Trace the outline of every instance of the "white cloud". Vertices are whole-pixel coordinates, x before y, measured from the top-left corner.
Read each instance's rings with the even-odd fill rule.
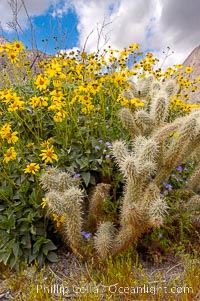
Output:
[[[113,22],[104,28],[104,35],[109,39],[108,43],[114,47],[120,49],[131,43],[137,43],[141,44],[142,50],[148,49],[153,51],[160,59],[160,64],[167,66],[177,63],[182,63],[194,47],[198,46],[199,40],[200,17],[199,19],[200,4],[200,0],[193,0],[191,3],[186,0],[136,0],[132,1],[128,0],[115,1],[109,0],[105,0],[101,1],[97,0],[75,0],[70,2],[78,16],[79,22],[78,29],[80,34],[79,39],[80,46],[83,46],[90,32],[94,30],[88,39],[87,44],[87,49],[93,51],[97,49],[98,34],[96,28],[98,23],[99,29],[104,22]],[[173,53],[165,58],[166,55],[162,53],[169,47]],[[103,38],[100,44],[103,45]]]
[[[195,47],[199,45],[199,36],[200,20],[199,16],[200,6],[200,0],[194,0],[190,1],[184,0],[136,0],[132,1],[128,0],[24,0],[30,17],[45,14],[49,8],[53,6],[52,17],[62,17],[69,9],[73,9],[77,16],[78,20],[79,43],[78,47],[83,48],[85,44],[88,51],[95,51],[99,48],[104,47],[105,42],[115,48],[121,49],[127,46],[131,43],[140,43],[143,51],[150,50],[161,59],[161,63],[165,61],[165,65],[169,65],[182,62],[192,50]],[[5,29],[8,21],[12,20],[12,15],[11,10],[8,4],[9,0],[0,0],[0,18],[2,27]],[[18,13],[20,24],[25,27],[27,23],[27,16],[22,6]],[[174,53],[166,58],[163,52],[169,46]],[[22,0],[18,0],[18,9]],[[98,38],[99,33],[101,38]],[[103,24],[105,25],[102,29]]]
[[[16,19],[19,23],[22,28],[25,29],[29,24],[28,23],[28,16],[32,17],[41,15],[46,13],[50,6],[52,5],[56,5],[61,0],[1,0],[0,5],[0,17],[2,30],[8,31],[12,30],[8,24]]]

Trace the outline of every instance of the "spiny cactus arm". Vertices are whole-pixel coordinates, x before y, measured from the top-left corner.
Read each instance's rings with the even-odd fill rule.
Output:
[[[72,177],[69,173],[65,172],[61,172],[56,168],[48,168],[46,172],[44,172],[40,179],[43,189],[47,191],[54,190],[56,190],[62,192],[66,191],[68,189],[73,186],[76,187],[78,187],[80,183],[79,184],[79,179],[76,179]]]
[[[89,208],[87,224],[86,228],[90,230],[90,232],[95,230],[98,222],[99,222],[102,216],[102,209],[103,201],[109,196],[110,188],[111,190],[111,186],[110,184],[100,183],[98,184],[97,184],[91,198],[89,200]]]
[[[63,226],[64,224],[63,230],[65,231],[66,229],[66,234],[71,244],[72,245],[76,248],[80,250],[83,244],[83,240],[81,232],[82,231],[83,221],[83,217],[82,219],[83,214],[82,209],[83,193],[80,189],[75,187],[72,187],[66,191],[63,195],[64,207],[65,205],[68,213],[68,215],[66,220],[66,224],[64,221]]]
[[[130,80],[128,82],[129,88],[123,91],[123,96],[129,100],[133,98],[137,98],[139,97],[139,93],[137,89],[137,84],[134,82]]]
[[[168,80],[166,83],[165,88],[165,92],[166,92],[168,97],[173,96],[174,96],[178,93],[179,89],[179,86],[178,86],[176,81],[174,80]]]
[[[115,160],[119,167],[120,167],[122,163],[123,164],[125,158],[130,155],[130,153],[124,141],[120,140],[122,141],[117,141],[113,142],[112,147],[111,145],[111,150]]]
[[[134,116],[136,126],[139,128],[143,136],[144,135],[150,134],[153,128],[153,121],[149,115],[144,109],[140,109],[135,112],[135,118]]]
[[[78,188],[72,187],[68,190],[62,194],[57,191],[51,191],[46,194],[47,202],[48,202],[48,206],[51,212],[64,217],[64,221],[61,228],[61,233],[64,239],[67,244],[69,242],[71,246],[78,250],[80,250],[83,244],[83,238],[81,233],[83,221],[82,218],[82,206],[81,206],[83,195],[82,191]]]
[[[144,139],[142,144],[141,142],[141,146],[139,151],[138,149],[137,157],[139,161],[143,164],[146,162],[150,161],[152,162],[156,161],[157,158],[159,154],[159,145],[154,139],[150,138],[148,139]],[[137,144],[137,137],[135,143]]]
[[[134,115],[129,108],[122,108],[119,112],[119,117],[122,122],[123,126],[127,129],[132,139],[135,139],[133,138],[141,133],[141,129],[137,126],[135,122]]]
[[[161,125],[163,125],[168,115],[168,101],[167,94],[163,93],[160,93],[152,99],[150,107],[150,117],[153,122],[154,126],[154,128],[156,128]]]
[[[149,225],[152,227],[159,227],[163,225],[163,220],[167,213],[168,206],[165,200],[160,198],[161,197],[158,197],[155,199],[150,203],[149,204],[149,208],[148,212],[149,216]]]
[[[200,196],[198,195],[194,195],[194,196],[190,198],[184,206],[184,208],[186,211],[190,216],[191,221],[199,227],[200,227]]]
[[[59,185],[58,190],[61,192],[65,192],[67,190],[72,187],[76,187],[78,188],[80,184],[80,182],[78,178],[73,178],[69,173],[65,172],[60,172],[59,177]]]
[[[186,123],[181,126],[178,132],[178,137],[174,138],[169,146],[169,147],[164,155],[164,157],[163,164],[169,167],[171,170],[176,167],[179,159],[182,155],[189,144],[193,142],[193,134],[197,125],[197,123],[196,119],[189,119]]]
[[[94,238],[94,245],[97,252],[102,259],[106,259],[110,254],[113,247],[113,243],[115,234],[116,231],[112,222],[107,221],[102,223],[101,223],[98,228],[96,234]]]
[[[153,138],[157,143],[161,143],[166,140],[166,139],[169,135],[170,134],[177,131],[182,125],[188,121],[188,116],[184,116],[186,117],[182,117],[178,118],[171,123],[164,125],[163,126],[158,128],[159,129],[155,129],[151,136],[152,136],[152,140]]]
[[[200,190],[200,161],[195,168],[195,169],[192,174],[188,180],[188,184],[187,185],[188,189],[196,191]]]
[[[112,256],[115,256],[124,251],[132,244],[136,242],[138,238],[135,233],[135,229],[130,225],[126,225],[126,227],[121,227],[115,237],[113,241],[112,248],[110,252]]]
[[[137,88],[139,92],[139,98],[145,99],[143,98],[145,98],[150,94],[151,88],[154,78],[151,74],[150,76],[147,77],[142,79],[139,79],[137,83]]]
[[[147,205],[148,207],[150,203],[155,199],[159,198],[160,196],[160,188],[156,185],[154,181],[153,182],[149,182],[144,191],[143,196],[144,199]]]
[[[49,168],[48,170],[43,173],[40,179],[41,185],[42,183],[42,187],[45,191],[49,191],[53,189],[56,190],[57,190],[59,186],[59,175],[60,173],[58,169],[56,168]]]

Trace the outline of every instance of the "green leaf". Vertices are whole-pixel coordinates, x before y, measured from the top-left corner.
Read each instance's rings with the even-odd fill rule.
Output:
[[[46,245],[48,248],[48,250],[56,250],[57,248],[52,241],[48,241],[46,244]]]
[[[30,230],[31,234],[36,235],[36,229],[35,225],[32,224]]]
[[[18,258],[19,250],[19,242],[17,242],[13,245],[12,250],[13,248],[13,252],[16,258],[17,256]]]
[[[58,262],[58,257],[56,253],[55,252],[51,252],[47,255],[47,259],[51,262]]]
[[[43,245],[41,250],[42,250],[43,253],[47,256],[47,255],[49,251],[48,247],[46,246],[48,245]]]
[[[1,254],[0,255],[0,262],[3,262],[6,266],[10,257],[11,253],[3,253]]]
[[[29,256],[29,261],[28,259],[29,264],[34,260],[36,259],[37,255],[38,254],[32,254],[30,255]]]
[[[82,172],[81,175],[85,183],[86,187],[88,187],[90,180],[90,172]]]

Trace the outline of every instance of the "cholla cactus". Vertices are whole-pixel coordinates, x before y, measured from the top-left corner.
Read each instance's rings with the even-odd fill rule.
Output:
[[[76,178],[72,178],[70,174],[64,172],[60,172],[55,168],[51,168],[41,176],[41,181],[43,189],[47,191],[46,196],[49,211],[51,214],[55,214],[59,216],[63,216],[64,220],[61,230],[64,240],[73,250],[77,250],[77,252],[81,252],[81,249],[83,245],[83,238],[81,233],[82,229],[83,221],[82,214],[82,203],[84,195],[83,191],[79,187],[79,182]]]
[[[108,226],[107,222],[102,223],[96,234],[95,241],[95,245],[98,252],[104,259],[109,254],[115,255],[125,249],[131,244],[137,241],[139,237],[151,227],[160,227],[163,223],[168,207],[165,199],[160,198],[160,184],[170,175],[171,171],[179,165],[185,163],[200,147],[200,110],[196,110],[184,117],[179,118],[168,124],[169,106],[169,97],[178,90],[173,80],[167,83],[160,83],[149,78],[137,83],[130,83],[130,88],[122,95],[129,99],[139,97],[146,104],[144,108],[139,108],[133,111],[128,108],[124,108],[119,112],[119,116],[124,126],[128,131],[132,140],[132,149],[130,150],[123,141],[117,141],[112,144],[112,152],[118,166],[125,179],[124,195],[120,215],[120,226],[115,232],[111,229],[112,234],[108,244],[106,246],[105,229],[108,231],[109,227],[113,228],[113,224]],[[191,199],[188,204],[194,203],[200,207],[199,198]],[[190,186],[197,186],[196,181],[192,177],[189,182]],[[194,173],[199,176],[199,165]],[[177,133],[171,137],[170,133]]]
[[[155,81],[151,77],[135,83],[130,83],[130,89],[124,93],[128,98],[139,97],[145,104],[144,108],[139,108],[133,111],[128,108],[124,108],[119,112],[119,116],[130,135],[132,140],[128,147],[124,141],[117,141],[112,144],[112,154],[125,180],[123,196],[120,209],[118,226],[102,217],[102,205],[109,195],[110,186],[106,184],[98,184],[88,206],[88,215],[82,213],[83,192],[79,189],[79,183],[68,174],[54,169],[47,171],[41,180],[43,187],[47,192],[46,196],[48,200],[49,210],[53,213],[64,216],[62,231],[66,241],[72,248],[81,252],[84,241],[81,234],[82,228],[94,231],[94,245],[97,252],[103,259],[110,255],[115,255],[123,251],[132,243],[136,243],[140,236],[152,227],[160,227],[163,223],[164,218],[167,213],[168,207],[165,199],[160,197],[160,184],[170,175],[171,171],[179,165],[185,163],[200,147],[200,110],[195,110],[186,116],[177,118],[172,122],[168,123],[169,107],[169,96],[176,90],[176,86],[172,80],[166,84]],[[193,188],[198,186],[195,176],[199,178],[199,164],[188,185]],[[188,203],[188,208],[192,204],[200,208],[199,197],[194,197]],[[196,220],[196,215],[192,214]]]

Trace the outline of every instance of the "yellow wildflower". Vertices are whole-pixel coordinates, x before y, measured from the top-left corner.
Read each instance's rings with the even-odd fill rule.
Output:
[[[189,66],[185,68],[185,72],[188,74],[192,72],[193,70],[194,69],[190,66]]]
[[[41,150],[42,154],[38,155],[41,156],[42,156],[42,161],[44,161],[45,163],[49,163],[47,162],[52,163],[54,158],[55,161],[56,159],[57,161],[58,157],[54,152],[53,146],[50,148],[49,148]]]
[[[35,82],[37,87],[40,91],[43,90],[45,90],[49,84],[50,83],[49,79],[42,74],[39,74],[37,77]]]
[[[62,216],[58,216],[57,214],[53,214],[53,218],[56,223],[57,228],[60,228],[64,221],[64,217]]]
[[[24,47],[23,43],[19,41],[15,40],[13,43],[13,49],[18,52],[19,52],[23,51]]]
[[[51,144],[53,143],[53,138],[49,138],[49,139],[41,143],[40,145],[42,148],[46,148]]]
[[[17,63],[15,62],[19,61],[19,59],[16,54],[15,52],[9,52],[8,54],[8,58],[12,64]]]
[[[15,160],[17,155],[14,149],[14,147],[12,147],[7,150],[7,151],[4,155],[4,160],[3,161],[7,163],[12,160]]]
[[[10,132],[4,135],[3,138],[4,139],[10,144],[13,143],[13,144],[17,142],[18,141],[18,137],[16,135],[19,133],[16,131],[14,132],[10,133],[12,132]]]
[[[29,143],[25,145],[27,146],[25,147],[29,148],[35,145],[33,144],[35,143]]]
[[[47,199],[46,198],[42,198],[41,206],[44,210],[44,206],[45,208],[47,204]]]
[[[48,106],[48,101],[47,103],[48,98],[47,97],[37,96],[39,97],[36,96],[32,97],[29,101],[29,103],[33,106],[31,107],[35,108],[39,106],[40,107],[44,107]]]
[[[135,105],[136,106],[144,106],[144,102],[140,101],[140,99],[138,98],[134,98],[130,100],[130,103]]]
[[[61,101],[63,97],[63,94],[60,90],[56,89],[57,90],[53,90],[50,94],[52,97],[51,98],[54,102],[54,100]]]
[[[31,173],[35,175],[35,173],[39,171],[40,167],[39,164],[34,163],[30,163],[30,165],[29,163],[25,169],[24,168],[24,173]]]

